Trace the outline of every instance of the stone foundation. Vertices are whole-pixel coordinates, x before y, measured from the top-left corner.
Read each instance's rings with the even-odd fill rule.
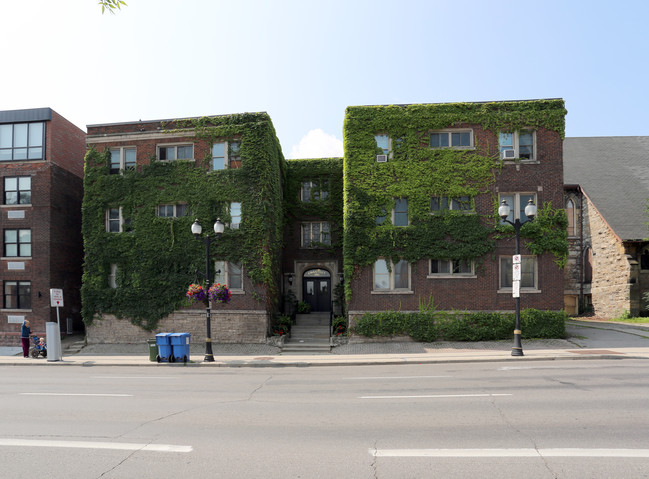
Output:
[[[178,311],[160,321],[157,328],[152,331],[147,331],[133,324],[127,319],[119,319],[111,315],[103,315],[94,319],[93,324],[86,327],[86,339],[88,344],[104,344],[137,343],[143,342],[159,333],[164,332],[191,333],[191,342],[204,341],[206,334],[206,315],[204,311],[198,310]],[[269,315],[264,311],[253,310],[241,311],[211,311],[211,336],[214,343],[266,343],[269,320]]]

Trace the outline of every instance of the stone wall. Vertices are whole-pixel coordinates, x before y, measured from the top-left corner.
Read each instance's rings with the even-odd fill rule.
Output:
[[[146,331],[125,319],[118,319],[110,314],[95,318],[92,325],[86,327],[86,339],[88,344],[104,344],[137,343],[144,342],[158,333],[165,332],[190,333],[192,342],[204,342],[206,334],[206,315],[204,311],[198,310],[177,311],[159,322],[159,327],[153,331]],[[262,311],[211,311],[211,336],[214,343],[265,343],[269,321],[268,314]]]
[[[589,200],[587,199],[584,210],[584,219],[589,228],[593,259],[593,275],[591,287],[593,309],[596,315],[608,318],[620,317],[625,311],[637,314],[637,301],[632,307],[632,288],[631,277],[636,275],[635,271],[632,271],[634,260],[628,256],[622,243]],[[588,243],[587,236],[585,242]]]

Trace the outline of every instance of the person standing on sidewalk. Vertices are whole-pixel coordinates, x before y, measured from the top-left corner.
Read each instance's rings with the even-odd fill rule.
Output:
[[[24,320],[21,327],[21,340],[24,358],[29,358],[30,337],[31,333],[30,324],[29,320]]]

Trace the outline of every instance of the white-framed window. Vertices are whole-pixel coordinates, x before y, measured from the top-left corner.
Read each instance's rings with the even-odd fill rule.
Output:
[[[396,291],[400,290],[405,291],[410,291],[410,266],[408,262],[403,259],[394,264],[391,260],[379,259],[374,263],[373,274],[373,291]]]
[[[394,226],[409,226],[408,203],[407,198],[395,198],[395,205],[392,214],[392,222]]]
[[[194,152],[194,148],[193,144],[182,144],[178,145],[158,145],[158,156],[159,160],[164,161],[187,160],[193,160]]]
[[[300,197],[302,202],[318,201],[327,199],[329,195],[329,180],[325,178],[317,180],[310,180],[302,182]]]
[[[431,197],[430,206],[430,210],[432,214],[435,214],[451,210],[464,212],[473,211],[472,200],[470,196],[449,197],[445,196],[437,196],[435,197]]]
[[[110,268],[108,278],[108,284],[110,288],[115,289],[117,288],[117,283],[116,281],[118,269],[118,265],[116,264],[110,264]]]
[[[230,226],[231,229],[239,229],[240,225],[242,221],[242,210],[240,202],[231,202],[229,207],[229,211],[231,219]]]
[[[214,279],[215,282],[227,285],[230,290],[235,291],[243,291],[243,282],[242,267],[241,263],[238,263],[226,261],[215,261],[214,266],[214,270],[215,274]]]
[[[0,124],[0,161],[39,160],[44,158],[45,130],[43,122],[28,123]]]
[[[521,259],[521,281],[520,286],[521,290],[525,289],[530,290],[538,290],[537,256],[525,255]],[[501,256],[499,261],[500,271],[499,278],[500,276],[499,287],[501,289],[512,289],[513,269],[513,259],[511,255],[509,256]]]
[[[126,170],[135,170],[136,166],[136,147],[121,147],[117,148],[109,148],[110,158],[110,174],[118,174]]]
[[[301,224],[301,239],[302,237],[301,246],[304,248],[311,248],[323,245],[331,245],[331,241],[330,224],[327,222],[307,222]]]
[[[475,276],[474,263],[472,260],[449,260],[431,259],[430,262],[429,276],[451,276],[458,277]]]
[[[32,250],[31,237],[31,229],[4,229],[4,257],[31,257]]]
[[[499,146],[501,157],[505,159],[510,157],[503,151],[508,150],[513,150],[513,158],[532,160],[536,159],[536,130],[519,130],[521,131],[505,132],[499,132]]]
[[[570,197],[566,200],[565,207],[565,212],[568,220],[567,233],[569,237],[576,237],[576,211],[574,198]]]
[[[405,143],[403,137],[398,137],[393,139],[387,134],[375,134],[375,141],[377,149],[376,162],[384,162],[395,157],[395,155],[400,156],[405,152]]]
[[[470,130],[446,130],[434,131],[430,133],[430,148],[445,148],[468,149],[473,148],[474,144],[473,139],[473,131],[469,129]]]
[[[179,204],[166,204],[157,206],[156,213],[158,217],[170,218],[185,217],[188,213],[188,205],[183,203]]]
[[[229,168],[232,162],[237,162],[241,160],[240,151],[241,143],[237,140],[233,140],[228,142],[217,142],[212,144],[212,170],[221,170]]]
[[[532,199],[533,203],[536,204],[536,194],[532,193],[501,193],[499,196],[499,203],[500,205],[504,199],[510,208],[510,213],[506,220],[513,222],[518,218],[523,223],[529,220],[525,213],[525,208],[528,204],[529,200]],[[500,224],[507,224],[504,220],[500,219]]]
[[[122,211],[122,207],[116,207],[112,208],[108,208],[106,211],[106,231],[112,233],[117,233],[122,232],[123,222]]]
[[[18,176],[16,177],[4,177],[4,205],[26,205],[31,204],[31,176]]]
[[[377,148],[381,150],[383,155],[389,156],[391,152],[391,140],[388,134],[375,134],[375,140]]]

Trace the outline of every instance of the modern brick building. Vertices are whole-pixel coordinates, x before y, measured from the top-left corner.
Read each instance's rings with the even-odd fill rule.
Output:
[[[50,306],[50,288],[63,289],[65,306],[60,309],[61,327],[62,331],[82,329],[80,295],[83,251],[81,232],[81,213],[83,165],[85,150],[85,133],[50,108],[0,111],[0,182],[3,192],[0,220],[2,227],[3,248],[0,270],[3,287],[3,303],[0,318],[0,345],[18,345],[20,335],[20,326],[24,319],[30,320],[32,332],[38,335],[45,334],[45,322],[56,321],[56,310]]]

